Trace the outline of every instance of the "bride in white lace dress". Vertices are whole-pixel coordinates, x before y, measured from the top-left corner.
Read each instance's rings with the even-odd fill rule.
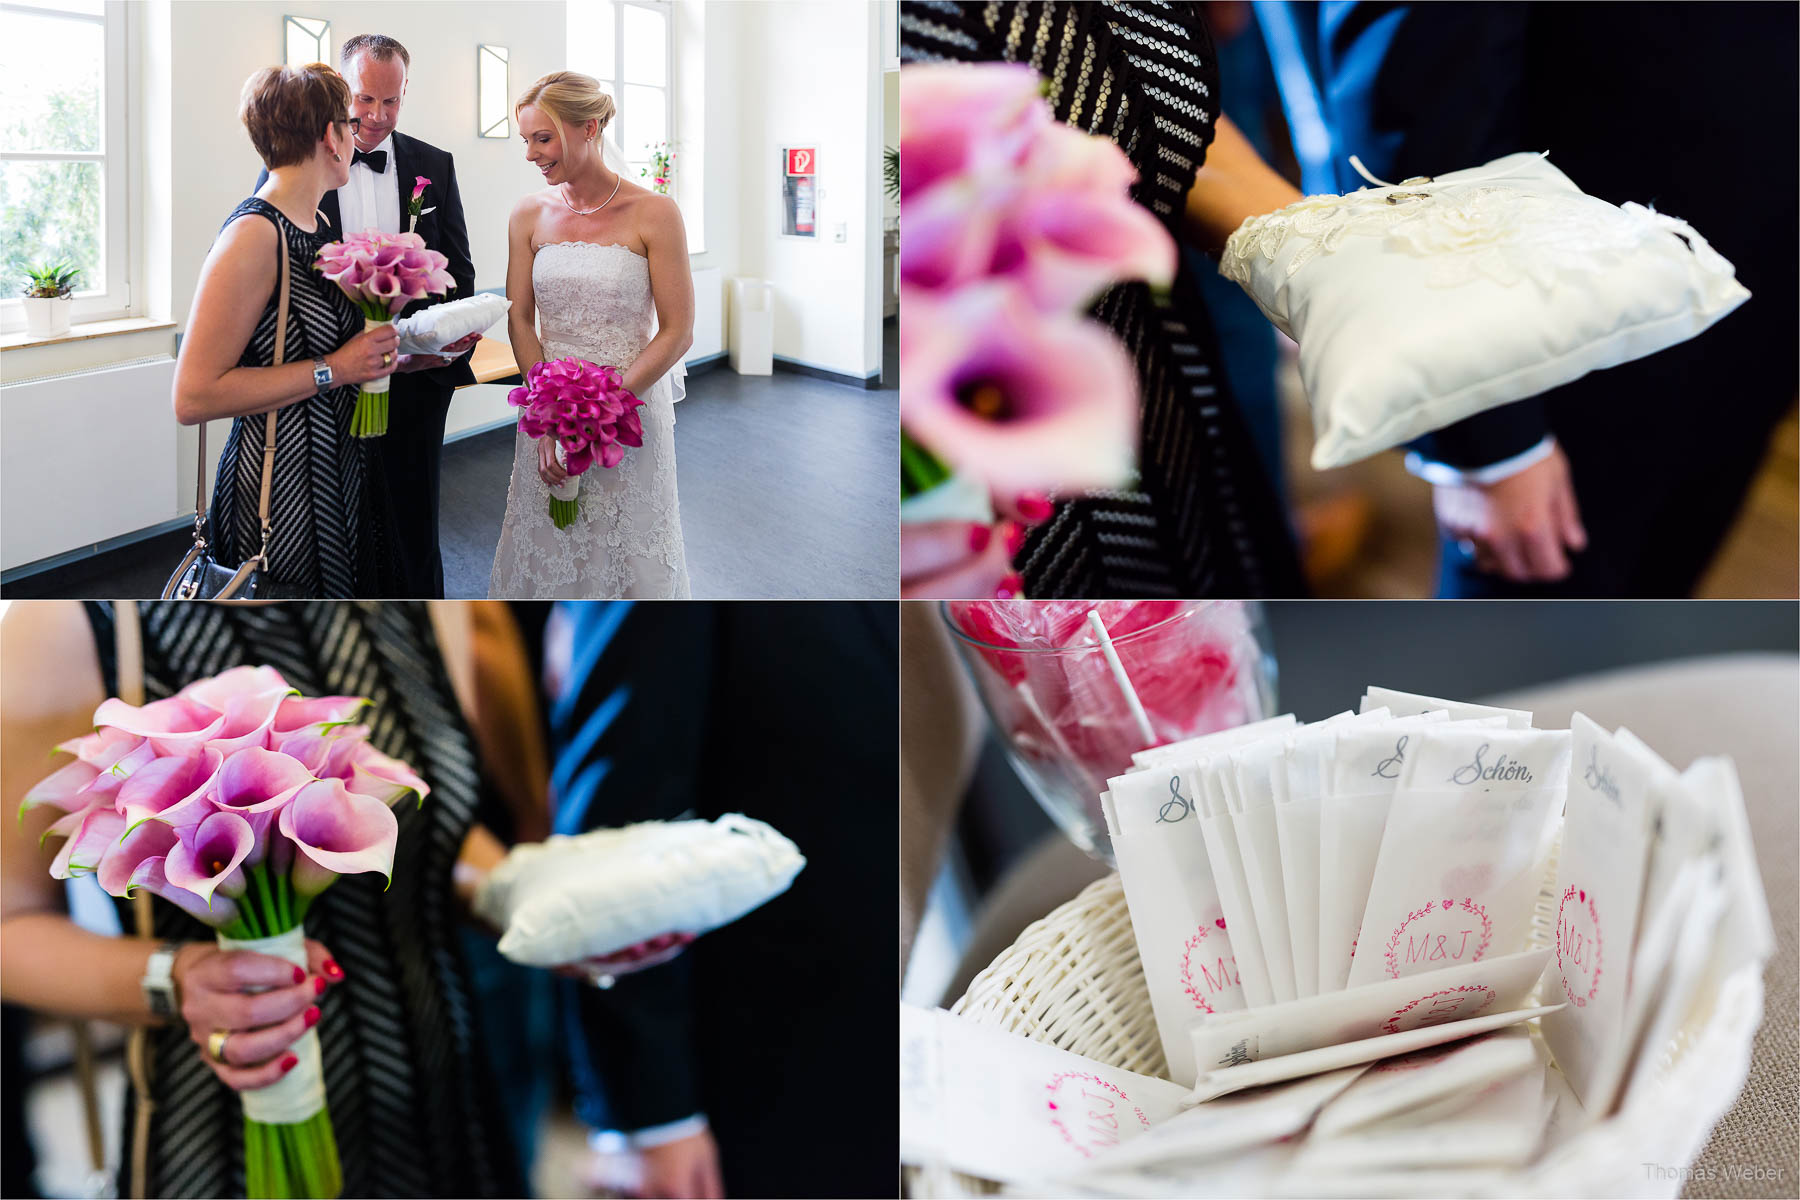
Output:
[[[642,447],[628,447],[616,467],[591,466],[580,478],[579,515],[570,527],[557,529],[548,512],[548,487],[566,478],[550,438],[533,439],[518,430],[507,508],[490,581],[491,598],[687,598],[689,585],[678,503],[673,432],[682,374],[681,360],[691,342],[693,298],[683,220],[672,199],[624,181],[619,153],[602,137],[615,105],[591,77],[565,71],[546,76],[528,89],[514,110],[528,159],[550,186],[521,200],[510,217],[507,289],[511,346],[521,374],[539,361],[573,357],[620,369],[625,387],[641,398]]]

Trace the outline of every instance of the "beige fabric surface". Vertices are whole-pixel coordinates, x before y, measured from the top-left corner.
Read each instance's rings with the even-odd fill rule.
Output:
[[[1609,728],[1624,724],[1679,769],[1700,756],[1726,754],[1736,762],[1778,946],[1764,976],[1764,1019],[1756,1039],[1750,1075],[1740,1099],[1717,1127],[1681,1194],[1708,1197],[1794,1197],[1800,1193],[1800,960],[1796,955],[1800,907],[1800,659],[1776,655],[1742,655],[1686,660],[1585,678],[1494,697],[1493,704],[1531,709],[1541,727],[1566,727],[1570,713],[1578,710]]]

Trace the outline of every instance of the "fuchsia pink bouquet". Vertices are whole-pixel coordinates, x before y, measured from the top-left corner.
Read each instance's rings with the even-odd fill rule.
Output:
[[[390,806],[411,795],[421,803],[430,789],[407,765],[382,753],[368,741],[369,726],[349,723],[369,701],[353,696],[302,698],[273,668],[242,666],[196,682],[173,697],[138,706],[109,698],[94,713],[95,732],[56,747],[74,758],[27,793],[20,812],[46,804],[64,812],[44,836],[65,838],[50,873],[60,879],[93,873],[104,890],[122,898],[143,887],[213,927],[222,949],[250,949],[307,966],[303,921],[311,901],[344,874],[392,871],[398,824]],[[341,1189],[341,1170],[325,1096],[317,1029],[293,1046],[297,1065],[271,1087],[243,1093],[247,1189],[251,1197],[335,1197]]]
[[[1170,233],[1128,194],[1137,172],[1116,145],[1055,121],[1033,69],[1017,64],[911,65],[901,72],[900,192],[904,233],[901,243],[903,494],[911,498],[946,484],[953,471],[1000,497],[1115,486],[1128,479],[1135,459],[1138,415],[1135,372],[1121,344],[1081,312],[1106,287],[1130,279],[1166,286],[1174,276],[1178,256]],[[914,505],[920,520],[944,517],[941,505]]]
[[[642,424],[636,409],[644,402],[623,387],[619,370],[571,357],[535,363],[527,372],[525,386],[510,390],[508,403],[521,409],[518,425],[528,437],[555,437],[558,460],[566,467],[570,478],[550,492],[549,511],[558,529],[564,529],[575,520],[578,510],[579,476],[597,461],[604,468],[616,467],[624,457],[624,446],[642,447]]]
[[[408,304],[431,295],[442,295],[456,287],[445,255],[429,249],[417,233],[390,234],[369,230],[320,247],[315,267],[353,301],[365,317],[365,326],[393,321]],[[390,375],[364,383],[358,395],[351,433],[356,437],[379,437],[387,431]]]

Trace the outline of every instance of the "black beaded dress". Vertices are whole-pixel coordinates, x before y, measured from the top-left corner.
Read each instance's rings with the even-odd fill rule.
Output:
[[[1160,295],[1143,283],[1117,284],[1102,295],[1091,312],[1120,338],[1137,364],[1142,410],[1138,479],[1128,488],[1095,492],[1060,503],[1050,521],[1031,530],[1015,562],[1029,596],[1080,598],[1297,596],[1305,591],[1286,517],[1226,384],[1210,323],[1184,261],[1171,289]],[[1196,4],[1110,1],[1102,3],[909,1],[901,5],[900,40],[903,63],[1000,60],[1030,64],[1046,80],[1047,98],[1059,120],[1117,143],[1139,171],[1132,196],[1178,236],[1186,197],[1212,138],[1218,107],[1218,72],[1211,39]]]

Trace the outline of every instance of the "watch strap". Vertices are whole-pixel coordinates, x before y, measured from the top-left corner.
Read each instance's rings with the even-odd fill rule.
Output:
[[[141,984],[147,1004],[151,1011],[158,1016],[173,1017],[179,1012],[179,995],[172,973],[175,957],[182,943],[175,941],[168,941],[159,946],[148,958]]]

